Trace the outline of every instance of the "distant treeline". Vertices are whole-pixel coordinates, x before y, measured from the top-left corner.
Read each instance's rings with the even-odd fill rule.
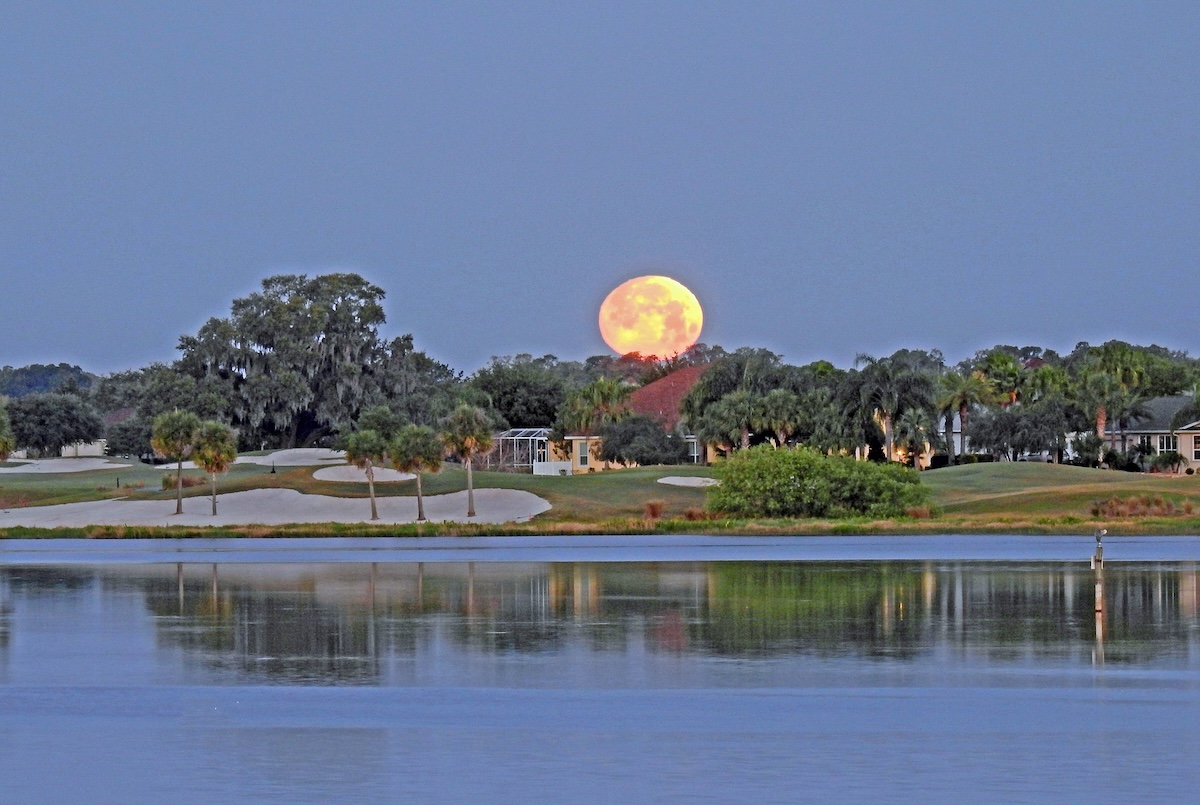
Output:
[[[63,363],[53,365],[33,364],[17,368],[6,366],[0,368],[0,396],[18,398],[35,393],[57,391],[64,385],[82,390],[90,389],[97,378],[80,367]]]
[[[995,345],[953,365],[937,350],[901,349],[887,357],[863,356],[844,369],[823,360],[795,367],[770,351],[745,346],[731,351],[701,344],[670,358],[599,355],[578,362],[527,354],[497,357],[469,375],[418,351],[412,334],[386,340],[380,336],[385,291],[352,273],[317,276],[281,275],[264,279],[261,290],[233,301],[228,317],[210,319],[194,334],[179,337],[177,360],[97,377],[68,364],[0,368],[0,396],[9,396],[14,434],[48,430],[27,423],[53,419],[73,406],[63,397],[75,397],[86,405],[68,424],[89,423],[89,410],[99,417],[112,452],[145,454],[155,416],[182,409],[236,428],[241,449],[339,444],[358,427],[364,412],[385,407],[398,421],[435,427],[461,403],[482,408],[496,428],[554,427],[556,434],[601,433],[614,445],[624,442],[639,448],[604,460],[663,461],[679,452],[644,422],[627,423],[629,391],[687,366],[709,366],[683,399],[681,428],[729,454],[758,444],[805,445],[819,451],[908,460],[928,450],[965,461],[967,452],[1010,457],[1041,451],[1061,460],[1070,434],[1092,433],[1085,445],[1074,435],[1074,452],[1092,464],[1107,461],[1101,436],[1114,426],[1122,430],[1145,413],[1147,401],[1159,396],[1193,394],[1200,379],[1200,362],[1181,351],[1111,341],[1097,347],[1082,341],[1065,356],[1040,346]],[[1143,443],[1128,447],[1121,438],[1124,463],[1144,467],[1152,456]],[[1194,396],[1178,415],[1200,419]],[[34,446],[34,436],[21,436],[19,446]],[[21,398],[50,394],[17,406]]]

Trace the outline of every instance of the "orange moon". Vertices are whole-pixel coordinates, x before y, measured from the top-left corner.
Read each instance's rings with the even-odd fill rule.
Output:
[[[687,287],[672,278],[651,275],[634,278],[622,283],[605,298],[599,313],[599,327],[604,341],[618,354],[637,352],[644,356],[666,358],[683,352],[698,340],[703,322],[703,314],[699,301]]]

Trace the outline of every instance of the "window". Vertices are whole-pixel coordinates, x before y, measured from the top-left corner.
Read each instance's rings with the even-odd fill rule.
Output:
[[[1174,452],[1178,450],[1178,440],[1176,436],[1172,434],[1170,435],[1158,435],[1158,453]]]
[[[1151,436],[1147,434],[1143,434],[1138,436],[1138,443],[1140,447],[1147,451],[1151,450]]]
[[[586,440],[582,440],[577,442],[579,449],[579,466],[583,467],[588,465],[589,446]]]
[[[1193,460],[1200,460],[1200,435],[1194,435],[1193,438]]]
[[[547,442],[543,440],[538,440],[536,443],[536,454],[535,461],[540,462],[547,462]]]

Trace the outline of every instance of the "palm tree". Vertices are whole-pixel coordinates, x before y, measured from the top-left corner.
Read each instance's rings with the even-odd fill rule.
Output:
[[[388,443],[376,430],[364,429],[351,434],[347,441],[346,450],[346,458],[352,464],[364,470],[368,481],[371,515],[371,520],[378,520],[374,481],[374,466],[382,464],[386,460]]]
[[[1065,396],[1070,388],[1070,375],[1062,368],[1048,363],[1041,365],[1030,371],[1025,385],[1027,402],[1036,402],[1043,399],[1058,396]]]
[[[211,483],[212,515],[217,516],[216,475],[227,471],[237,457],[237,446],[236,437],[232,429],[223,423],[212,421],[205,421],[197,428],[192,453],[195,463],[210,474]]]
[[[963,434],[958,455],[955,458],[957,463],[961,463],[961,457],[966,451],[966,433],[970,409],[977,405],[991,404],[996,398],[994,389],[981,372],[975,371],[968,374],[949,372],[940,378],[941,392],[938,402],[939,408],[957,410],[960,422],[960,432]],[[948,437],[948,447],[953,451],[952,432]]]
[[[803,415],[800,397],[792,391],[780,388],[771,391],[761,398],[752,423],[755,429],[771,431],[775,436],[777,446],[785,446],[789,438],[795,433]]]
[[[627,399],[631,391],[630,387],[617,380],[602,378],[570,393],[564,402],[561,417],[562,430],[567,433],[590,435],[600,427],[618,419],[625,413]]]
[[[1100,370],[1110,375],[1124,388],[1139,387],[1145,383],[1147,372],[1145,353],[1124,342],[1113,340],[1092,351],[1092,361]]]
[[[700,435],[712,438],[712,442],[731,446],[736,445],[743,449],[749,448],[751,431],[759,414],[761,399],[744,390],[737,390],[727,394],[706,408],[701,420]]]
[[[1121,440],[1121,452],[1126,453],[1128,448],[1127,429],[1132,421],[1150,416],[1151,412],[1147,405],[1147,396],[1135,390],[1124,389],[1115,396],[1111,413],[1116,418]]]
[[[1077,399],[1085,411],[1095,423],[1095,431],[1098,437],[1104,439],[1109,409],[1120,399],[1121,387],[1118,381],[1110,374],[1101,370],[1091,372],[1085,375],[1075,389]]]
[[[852,434],[852,421],[837,398],[834,390],[828,387],[818,387],[805,392],[801,399],[800,408],[803,414],[801,427],[805,430],[793,434],[801,441],[822,452],[831,453],[845,449],[853,449],[856,441]]]
[[[1013,356],[1004,351],[994,350],[989,353],[980,370],[998,395],[1001,406],[1007,408],[1016,403],[1021,395],[1026,378],[1026,371],[1023,365]]]
[[[932,396],[933,384],[931,376],[914,370],[900,362],[892,359],[876,359],[866,355],[859,355],[855,363],[866,364],[860,375],[860,393],[863,404],[869,407],[878,420],[885,437],[886,461],[894,461],[894,424],[897,416],[908,407],[927,407]]]
[[[177,409],[171,412],[163,413],[154,419],[152,432],[151,445],[157,455],[178,461],[176,486],[177,498],[175,515],[182,515],[182,461],[191,454],[197,431],[201,423],[197,415],[189,411],[181,411]]]
[[[392,466],[400,471],[414,474],[416,482],[418,513],[417,522],[426,521],[423,506],[422,481],[422,472],[436,473],[440,470],[445,448],[440,438],[432,429],[424,426],[410,425],[400,429],[392,441],[389,451]]]
[[[467,474],[468,506],[467,517],[475,517],[473,493],[473,469],[472,464],[474,457],[491,449],[492,443],[492,429],[486,413],[481,408],[465,404],[459,406],[446,420],[443,435],[443,440],[447,448],[466,464]]]
[[[1094,421],[1096,437],[1100,440],[1099,459],[1102,464],[1103,454],[1103,445],[1109,410],[1117,401],[1121,391],[1121,386],[1114,376],[1095,366],[1089,371],[1085,366],[1086,373],[1075,387],[1075,401],[1084,414]]]
[[[897,443],[911,455],[914,469],[920,470],[920,457],[924,452],[930,440],[930,435],[934,429],[934,424],[926,411],[915,407],[905,410],[897,419],[895,425]]]

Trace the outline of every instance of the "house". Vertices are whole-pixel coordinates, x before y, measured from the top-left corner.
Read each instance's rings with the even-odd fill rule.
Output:
[[[680,405],[704,372],[708,371],[708,366],[686,366],[631,392],[626,409],[659,422],[666,431],[675,431],[679,428]],[[538,438],[545,439],[531,448],[536,455],[545,455],[541,462],[530,462],[536,475],[572,475],[622,467],[620,463],[600,461],[601,437],[592,433],[571,433],[565,440],[570,446],[563,456],[548,438],[548,428],[539,428],[546,433]],[[698,464],[711,459],[710,450],[704,450],[694,434],[685,434],[690,462]]]
[[[632,392],[628,401],[628,407],[632,412],[656,420],[666,431],[675,431],[679,427],[683,400],[707,370],[709,365],[698,365],[681,368]],[[691,463],[708,463],[713,459],[712,448],[705,446],[704,452],[696,435],[688,433],[684,437],[688,446],[689,459]]]
[[[1146,415],[1130,420],[1123,430],[1119,423],[1110,418],[1105,429],[1105,441],[1108,448],[1115,451],[1126,452],[1138,445],[1148,454],[1158,455],[1169,452],[1177,452],[1184,458],[1186,468],[1195,469],[1200,468],[1200,421],[1191,421],[1174,428],[1170,426],[1177,414],[1195,403],[1195,397],[1186,394],[1152,398],[1144,403]]]

